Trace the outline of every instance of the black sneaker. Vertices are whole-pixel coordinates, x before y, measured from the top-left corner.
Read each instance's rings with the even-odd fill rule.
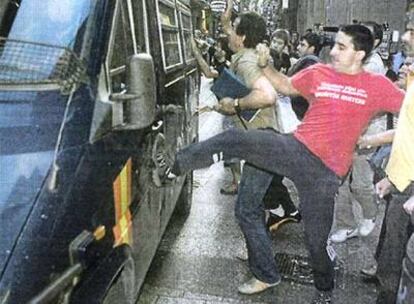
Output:
[[[282,224],[289,222],[294,222],[299,223],[301,220],[301,216],[298,210],[294,212],[289,214],[285,214],[283,217],[281,217],[271,212],[269,212],[269,217],[267,221],[267,226],[269,230],[269,231],[273,232],[277,230]]]
[[[332,302],[332,291],[324,291],[316,290],[313,298],[311,304],[331,304]]]
[[[166,154],[162,152],[158,152],[153,159],[153,160],[155,167],[153,170],[152,175],[153,180],[154,184],[158,187],[160,187],[164,184],[175,179],[177,176],[171,172],[171,167],[170,162],[167,155]]]

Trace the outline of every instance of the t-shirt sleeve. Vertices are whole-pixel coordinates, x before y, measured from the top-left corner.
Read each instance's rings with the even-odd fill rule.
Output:
[[[381,89],[379,93],[378,99],[382,104],[383,111],[386,112],[396,113],[400,111],[405,94],[404,91],[398,88],[390,81],[386,78],[382,76],[383,82]]]
[[[309,101],[308,102],[312,100],[313,94],[315,91],[316,78],[315,75],[317,73],[319,65],[313,65],[300,71],[291,77],[291,83],[295,89],[299,92],[301,96],[302,96]]]

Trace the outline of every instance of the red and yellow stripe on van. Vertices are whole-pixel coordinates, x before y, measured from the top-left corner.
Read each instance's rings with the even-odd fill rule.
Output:
[[[115,240],[114,243],[114,248],[122,244],[132,244],[132,226],[131,215],[129,207],[131,203],[131,191],[132,169],[132,161],[130,157],[122,170],[113,183],[113,187],[115,211],[115,226],[113,227],[113,231]]]

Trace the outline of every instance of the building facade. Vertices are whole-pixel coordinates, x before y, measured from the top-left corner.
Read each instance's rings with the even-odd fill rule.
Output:
[[[291,0],[288,2],[297,2],[297,30],[302,33],[308,28],[312,28],[313,24],[320,23],[329,26],[338,26],[342,24],[348,24],[353,22],[353,20],[362,21],[371,20],[381,24],[385,23],[389,24],[390,29],[403,32],[405,24],[405,15],[407,7],[407,0]]]

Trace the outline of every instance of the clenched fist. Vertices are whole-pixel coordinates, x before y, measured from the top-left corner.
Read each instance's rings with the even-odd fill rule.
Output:
[[[233,98],[225,97],[219,101],[218,104],[214,105],[213,109],[218,112],[225,115],[232,115],[236,114],[236,111],[234,105],[234,100]]]

